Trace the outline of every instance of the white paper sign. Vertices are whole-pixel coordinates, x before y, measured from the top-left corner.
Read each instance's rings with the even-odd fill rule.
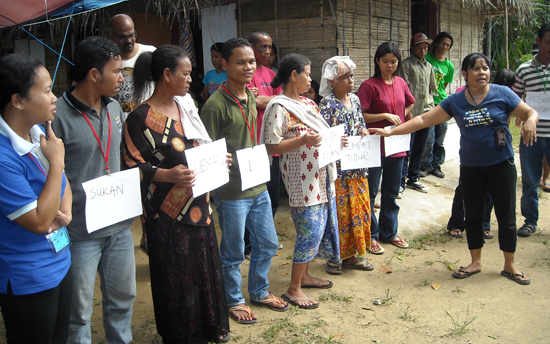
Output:
[[[86,201],[85,212],[87,229],[89,233],[142,214],[139,168],[133,168],[124,171],[113,173],[107,176],[102,176],[83,183],[81,183],[86,195]]]
[[[195,198],[207,192],[215,189],[229,182],[229,175],[227,161],[227,148],[225,138],[190,149],[185,151],[188,167],[194,171],[196,179],[192,188],[193,194]]]
[[[270,180],[270,163],[266,148],[264,144],[236,151],[241,177],[242,191],[266,182]]]
[[[384,137],[385,156],[387,157],[398,153],[405,152],[410,150],[410,146],[411,138],[410,133],[405,135],[395,135],[388,137]],[[388,126],[383,129],[389,130],[395,127],[395,125],[391,125],[393,126]]]
[[[381,136],[377,135],[367,135],[362,138],[359,136],[348,137],[348,142],[347,146],[343,148],[340,166],[342,170],[346,170],[362,168],[377,167],[381,166],[380,146]]]
[[[550,120],[550,95],[543,92],[527,92],[526,97],[526,103],[539,113],[539,119]]]
[[[320,133],[322,135],[322,139],[320,147],[318,148],[319,152],[319,169],[327,165],[332,162],[336,161],[340,159],[343,147],[342,142],[342,137],[345,133],[345,126],[346,125],[342,124],[331,128]]]

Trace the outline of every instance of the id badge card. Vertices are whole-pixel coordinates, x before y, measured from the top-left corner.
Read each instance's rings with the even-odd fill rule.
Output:
[[[59,255],[63,251],[69,247],[70,241],[68,232],[65,226],[47,235],[46,236],[51,248],[55,255]]]

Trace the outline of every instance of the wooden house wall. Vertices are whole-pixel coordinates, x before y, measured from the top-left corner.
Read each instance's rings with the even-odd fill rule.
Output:
[[[346,52],[357,65],[355,73],[355,91],[361,83],[374,75],[374,56],[377,48],[381,43],[391,40],[396,41],[401,49],[403,58],[409,56],[410,26],[410,0],[337,0],[338,21],[342,35],[338,37],[337,48],[339,53],[343,55],[343,46],[345,37]],[[344,28],[344,16],[345,18],[345,31]]]
[[[260,30],[269,33],[278,49],[279,59],[290,53],[299,53],[309,58],[312,62],[312,79],[319,81],[320,79],[322,65],[326,59],[336,54],[336,29],[327,0],[304,0],[300,1],[292,0],[240,0],[240,20],[241,36],[247,38],[252,32]]]
[[[478,52],[483,52],[483,24],[485,17],[479,9],[473,8],[464,8],[460,1],[450,3],[445,0],[440,0],[440,31],[448,31],[453,37],[453,46],[447,55],[455,67],[455,76],[451,88],[451,93],[458,87],[464,85],[464,82],[460,68],[463,58],[471,53]]]

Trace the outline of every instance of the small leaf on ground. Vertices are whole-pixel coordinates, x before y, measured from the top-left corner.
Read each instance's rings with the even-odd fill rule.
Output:
[[[286,262],[281,264],[280,266],[282,266],[290,264],[290,261],[288,261]]]
[[[344,334],[343,333],[339,333],[335,335],[332,337],[335,339],[340,339],[344,337]]]
[[[380,269],[382,269],[380,270],[386,274],[388,274],[392,272],[392,270],[388,267],[384,265],[382,265]]]
[[[441,285],[437,283],[434,283],[430,286],[435,290],[437,290],[441,288]]]

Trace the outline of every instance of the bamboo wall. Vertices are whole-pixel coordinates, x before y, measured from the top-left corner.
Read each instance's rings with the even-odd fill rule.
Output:
[[[343,54],[344,40],[346,45],[346,52],[358,66],[355,72],[355,90],[365,80],[374,75],[374,56],[377,48],[381,43],[392,40],[398,43],[402,51],[403,59],[409,55],[410,29],[410,0],[338,0],[338,21],[343,35],[338,37],[337,46],[339,53]],[[344,27],[344,16],[345,18],[345,30]]]
[[[452,34],[454,42],[453,46],[447,55],[455,67],[455,75],[453,83],[451,86],[451,92],[454,92],[456,88],[464,84],[464,82],[460,68],[463,58],[470,53],[479,52],[483,52],[483,28],[484,16],[480,9],[476,8],[464,8],[460,2],[449,2],[445,0],[440,0],[440,31],[446,31]]]
[[[278,49],[279,58],[291,53],[299,53],[309,58],[312,62],[312,80],[320,81],[322,65],[326,59],[336,54],[336,28],[327,0],[241,0],[240,5],[240,21],[242,37],[247,38],[253,32],[258,30],[265,31],[270,34]]]

